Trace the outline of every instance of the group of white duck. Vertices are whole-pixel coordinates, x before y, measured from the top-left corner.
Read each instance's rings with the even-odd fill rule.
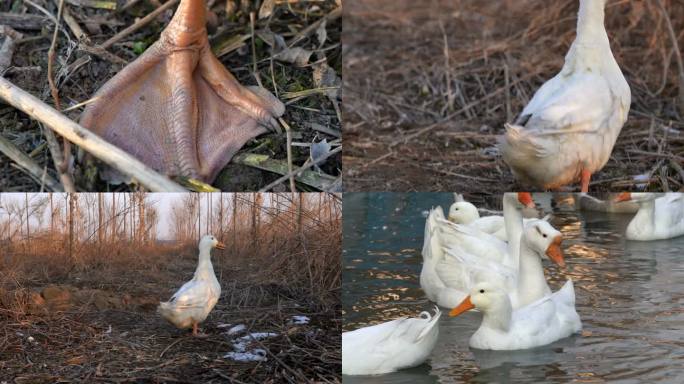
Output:
[[[564,236],[548,222],[549,216],[539,219],[523,219],[523,209],[535,207],[530,193],[506,193],[503,197],[503,216],[479,217],[479,210],[472,204],[463,200],[452,204],[446,219],[441,207],[433,208],[426,219],[420,285],[428,299],[441,307],[451,308],[449,315],[456,316],[475,308],[483,314],[481,325],[471,337],[469,343],[472,348],[490,350],[516,350],[533,348],[549,344],[578,332],[582,329],[582,322],[575,308],[575,293],[572,280],[568,280],[558,291],[552,292],[545,278],[542,259],[547,258],[561,267],[565,266],[561,245]],[[428,358],[437,341],[441,311],[437,308],[434,315],[424,312],[417,318],[404,318],[343,333],[342,344],[343,374],[352,375],[382,374],[421,364]],[[611,201],[610,205],[623,205],[630,201],[637,204],[638,211],[628,226],[625,237],[632,240],[650,240],[665,239],[684,235],[684,194],[622,193]]]
[[[558,74],[543,84],[537,91],[514,123],[505,125],[506,131],[499,143],[501,154],[517,179],[526,184],[542,190],[555,189],[580,181],[582,192],[588,192],[591,175],[603,168],[610,156],[618,136],[627,119],[631,101],[630,89],[611,51],[608,35],[604,26],[605,0],[580,0],[576,37],[565,57],[564,65]]]

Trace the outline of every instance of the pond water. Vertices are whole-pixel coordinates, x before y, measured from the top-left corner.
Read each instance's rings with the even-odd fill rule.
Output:
[[[577,301],[576,308],[583,321],[582,333],[546,346],[530,350],[502,352],[472,350],[468,345],[469,338],[480,325],[481,313],[470,311],[454,319],[444,314],[440,320],[440,338],[428,362],[418,367],[386,375],[372,376],[343,376],[343,383],[420,383],[567,382],[571,381],[636,383],[641,382],[684,383],[684,237],[664,241],[638,242],[624,240],[624,231],[632,215],[577,211],[572,203],[573,195],[533,194],[534,200],[544,213],[553,213],[551,223],[564,234],[563,249],[567,266],[560,268],[544,260],[545,270],[550,287],[555,291],[570,277],[574,281]],[[413,193],[409,194],[379,193],[347,193],[344,200],[343,281],[342,301],[345,331],[405,316],[415,316],[433,306],[425,297],[419,285],[424,223],[430,207],[440,205],[446,210],[453,199],[453,194]],[[500,208],[500,201],[490,200],[488,209]]]

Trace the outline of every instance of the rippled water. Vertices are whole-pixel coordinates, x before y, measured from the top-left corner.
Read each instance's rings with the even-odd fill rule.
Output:
[[[551,194],[534,194],[535,201],[546,213],[553,212],[552,224],[564,234],[563,248],[567,266],[563,269],[544,261],[550,287],[555,291],[570,277],[574,280],[577,299],[577,310],[583,321],[584,328],[581,334],[532,350],[507,352],[479,351],[468,348],[468,339],[479,326],[482,314],[471,311],[454,319],[444,315],[440,321],[440,339],[428,362],[415,368],[381,376],[344,376],[344,383],[422,383],[441,382],[452,383],[610,381],[629,383],[647,382],[684,383],[684,237],[664,241],[636,242],[624,240],[623,233],[632,215],[577,211],[559,196],[552,199]],[[441,205],[446,209],[453,200],[452,194],[436,194],[348,193],[344,202],[343,307],[345,331],[406,315],[414,316],[432,306],[420,289],[419,280],[424,223],[427,212],[432,206]],[[493,206],[501,204],[491,200]]]

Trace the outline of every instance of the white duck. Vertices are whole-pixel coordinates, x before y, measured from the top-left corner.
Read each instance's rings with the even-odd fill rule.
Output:
[[[424,244],[422,252],[423,262],[420,278],[420,284],[428,299],[444,307],[453,307],[464,298],[472,285],[484,277],[493,275],[500,279],[510,280],[510,284],[514,288],[519,264],[520,236],[522,229],[522,215],[521,210],[523,206],[534,206],[530,193],[506,193],[503,198],[504,215],[507,232],[513,234],[508,243],[497,244],[502,242],[490,235],[489,241],[485,240],[482,234],[473,234],[465,227],[450,223],[443,224],[440,220],[441,210],[433,210],[426,222]],[[454,231],[461,231],[458,238],[452,238]]]
[[[401,369],[413,367],[421,364],[427,359],[434,347],[438,338],[438,323],[441,313],[439,309],[435,307],[435,313],[432,317],[429,312],[422,312],[419,318],[403,318],[343,333],[342,338],[342,373],[346,375],[366,375],[390,373]]]
[[[447,255],[437,267],[437,275],[447,288],[458,292],[458,295],[452,294],[453,299],[458,297],[462,300],[478,282],[488,281],[493,282],[501,286],[508,293],[513,309],[520,308],[545,296],[550,295],[551,291],[547,284],[542,265],[541,258],[546,256],[555,263],[561,266],[565,265],[561,248],[562,235],[546,221],[542,219],[536,219],[526,226],[520,240],[519,260],[518,268],[514,268],[501,264],[474,260],[474,257],[457,248],[447,249]],[[452,299],[451,307],[457,306]]]
[[[505,162],[510,166],[514,176],[523,182],[545,189],[556,189],[579,180],[582,192],[587,192],[591,176],[605,165],[609,158],[616,140],[627,118],[631,100],[630,89],[612,54],[604,23],[604,9],[606,0],[580,0],[576,38],[566,56],[563,68],[557,75],[542,85],[514,124],[505,124],[506,132],[500,141],[500,149]]]
[[[628,201],[632,201],[639,204],[639,210],[630,222],[626,231],[626,238],[630,240],[648,241],[655,240],[668,239],[684,235],[684,193],[667,193],[660,197],[652,193],[635,193],[623,192],[616,199],[617,202]]]
[[[157,310],[160,315],[180,329],[191,328],[194,336],[198,336],[198,324],[204,321],[217,302],[221,292],[221,288],[214,272],[210,257],[210,252],[212,248],[222,249],[226,248],[214,236],[206,235],[201,240],[199,244],[199,262],[196,270],[193,279],[185,283],[171,298],[168,302],[160,302]]]
[[[467,225],[494,236],[503,241],[507,241],[504,217],[499,215],[493,215],[481,217],[477,208],[474,204],[466,201],[460,201],[452,204],[449,209],[448,220],[456,224],[460,224]],[[523,218],[523,224],[528,223],[531,219]]]
[[[498,284],[491,282],[482,282],[475,286],[468,297],[448,314],[452,316],[457,316],[466,311],[476,308],[483,313],[482,323],[475,333],[471,336],[469,344],[472,348],[488,350],[512,350],[527,349],[546,345],[579,332],[582,328],[581,320],[574,307],[574,287],[570,279],[560,290],[550,296],[546,296],[528,305],[518,309],[513,308],[508,294]]]

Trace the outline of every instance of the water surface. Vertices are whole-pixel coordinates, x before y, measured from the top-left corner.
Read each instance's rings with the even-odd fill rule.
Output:
[[[439,341],[428,362],[415,368],[381,376],[344,376],[344,383],[435,383],[550,382],[605,382],[637,383],[641,382],[684,383],[684,237],[664,241],[638,242],[624,240],[624,231],[632,215],[576,211],[565,197],[534,193],[534,199],[545,213],[553,213],[552,224],[564,234],[563,248],[567,265],[562,269],[544,260],[549,286],[555,291],[570,277],[574,280],[577,299],[577,310],[583,321],[583,333],[534,350],[502,352],[472,350],[468,346],[469,338],[479,326],[482,314],[472,311],[455,318],[441,317]],[[432,307],[420,288],[419,279],[425,217],[432,206],[440,205],[446,210],[453,199],[452,194],[414,193],[408,194],[383,193],[347,193],[344,202],[343,301],[344,331],[405,316],[413,316]],[[501,209],[498,199],[485,202],[490,209]]]

